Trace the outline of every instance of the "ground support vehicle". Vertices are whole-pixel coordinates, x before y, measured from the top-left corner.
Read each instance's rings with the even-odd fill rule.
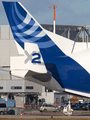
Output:
[[[73,109],[71,109],[71,107],[70,100],[68,104],[68,105],[64,107],[63,112],[64,115],[72,115],[73,113]]]

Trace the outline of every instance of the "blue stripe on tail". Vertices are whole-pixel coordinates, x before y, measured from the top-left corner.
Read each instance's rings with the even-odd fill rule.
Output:
[[[3,2],[4,7],[6,12],[9,23],[13,34],[14,38],[23,49],[24,49],[24,42],[28,42],[37,43],[40,49],[41,48],[43,47],[42,43],[43,45],[44,43],[44,48],[48,47],[47,48],[55,45],[53,41],[51,41],[51,40],[45,33],[42,29],[39,24],[37,24],[35,20],[28,14],[30,13],[27,13],[23,7],[17,2]]]

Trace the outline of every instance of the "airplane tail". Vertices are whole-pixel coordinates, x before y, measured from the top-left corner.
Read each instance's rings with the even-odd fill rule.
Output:
[[[3,5],[9,22],[13,35],[13,36],[15,40],[20,46],[24,51],[27,51],[26,44],[27,43],[32,43],[32,45],[36,44],[39,46],[37,47],[32,49],[31,45],[28,52],[24,52],[26,56],[28,55],[29,57],[28,53],[30,54],[35,58],[30,58],[29,56],[30,62],[29,60],[30,65],[32,63],[33,65],[34,66],[32,70],[33,71],[39,72],[39,73],[43,71],[43,73],[45,73],[47,72],[46,63],[51,63],[52,60],[47,57],[48,56],[63,56],[64,54],[59,48],[53,41],[51,37],[48,34],[46,30],[42,28],[42,27],[33,17],[24,7],[21,3],[17,2],[3,2]],[[35,68],[35,63],[37,65],[38,64],[40,68],[36,70]],[[12,62],[11,66],[11,70],[15,67],[13,62]],[[28,64],[27,66],[26,64],[24,65],[29,67],[26,68],[31,69]],[[38,54],[34,52],[37,51],[37,49],[36,48],[38,48]],[[42,56],[42,61],[41,61],[40,57],[41,58]],[[44,67],[42,71],[42,66]],[[32,50],[31,54],[30,51],[30,50]],[[14,61],[15,60],[10,60],[13,61]]]
[[[49,81],[51,78],[51,74],[50,74],[46,71],[50,71],[52,74],[53,78],[60,84],[63,89],[64,87],[66,92],[76,93],[76,91],[82,91],[89,92],[90,87],[89,87],[87,83],[90,81],[90,76],[88,72],[76,61],[73,58],[75,57],[70,57],[70,54],[72,50],[74,43],[74,42],[68,39],[55,34],[45,30],[42,27],[33,17],[23,6],[21,3],[17,2],[3,2],[3,3],[6,13],[12,32],[15,40],[21,47],[24,51],[24,57],[19,59],[18,61],[24,61],[23,63],[16,66],[16,68],[14,63],[12,63],[12,69],[14,68],[16,69],[19,68],[23,69],[30,70],[31,68],[31,71],[27,71],[24,75],[29,76],[31,75],[38,78],[39,74],[36,73],[42,73],[41,78],[42,80],[46,75]],[[35,69],[36,65],[40,65],[37,68],[36,67]],[[31,72],[35,70],[35,74]],[[56,88],[59,90],[60,90],[60,88]],[[15,62],[17,61],[14,58]],[[40,59],[42,56],[42,60]],[[19,65],[21,66],[18,68]],[[19,74],[19,72],[16,73]],[[86,80],[85,81],[85,82],[82,81]],[[31,52],[29,51],[32,50]],[[42,66],[44,67],[39,67]],[[38,54],[37,52],[38,50]],[[86,82],[86,86],[85,84]]]
[[[44,47],[49,44],[50,40],[50,39],[46,34],[41,26],[33,17],[21,4],[22,3],[16,2],[3,2],[4,8],[10,25],[13,35],[13,36],[15,40],[20,46],[24,51],[24,55],[23,56],[11,57],[11,70],[13,75],[23,77],[28,73],[27,75],[38,76],[42,76],[40,77],[36,77],[40,80],[41,79],[43,79],[43,81],[49,81],[51,78],[51,74],[46,68],[41,54],[39,48],[42,48],[44,43],[45,46]],[[38,43],[38,47],[37,45]]]

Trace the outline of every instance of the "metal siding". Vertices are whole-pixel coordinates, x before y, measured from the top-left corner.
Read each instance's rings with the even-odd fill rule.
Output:
[[[0,40],[1,38],[1,25],[0,27]]]
[[[7,39],[8,41],[9,37],[9,27],[7,25],[3,25],[2,27],[1,25],[1,39]]]
[[[18,54],[18,50],[17,50],[15,42],[13,38],[11,30],[9,25],[3,25],[1,26],[0,27],[0,36],[1,34],[0,39],[0,67],[3,66],[10,66],[10,56],[17,56]]]
[[[0,45],[1,49],[0,58],[1,66],[10,66],[10,51],[9,46],[10,48],[9,44],[9,40],[0,40],[1,46]]]
[[[6,74],[0,74],[0,80],[10,80],[10,75]]]
[[[10,46],[9,50],[10,48],[10,53],[9,57],[14,56],[18,56],[19,54],[15,43],[14,39],[9,40],[10,42]]]
[[[0,73],[0,80],[4,79],[3,78],[3,74]]]
[[[15,103],[16,107],[23,107],[23,101],[24,103],[23,97],[19,96],[15,96],[15,100],[16,104]]]
[[[1,50],[2,42],[0,39],[0,68],[2,66],[1,62],[1,58],[2,52]]]

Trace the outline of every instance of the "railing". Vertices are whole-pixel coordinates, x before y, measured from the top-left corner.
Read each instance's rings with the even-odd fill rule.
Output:
[[[4,115],[8,114],[6,115],[21,115],[21,111],[22,113],[22,115],[44,115],[55,116],[59,116],[57,115],[61,116],[65,115],[63,114],[63,110],[57,112],[55,111],[56,112],[50,111],[48,111],[40,112],[38,108],[40,107],[37,105],[25,105],[25,107],[24,108],[20,107],[8,108],[8,112],[6,113],[6,109],[3,113]],[[90,110],[74,110],[74,114],[72,115],[76,116],[85,115],[90,115]]]

